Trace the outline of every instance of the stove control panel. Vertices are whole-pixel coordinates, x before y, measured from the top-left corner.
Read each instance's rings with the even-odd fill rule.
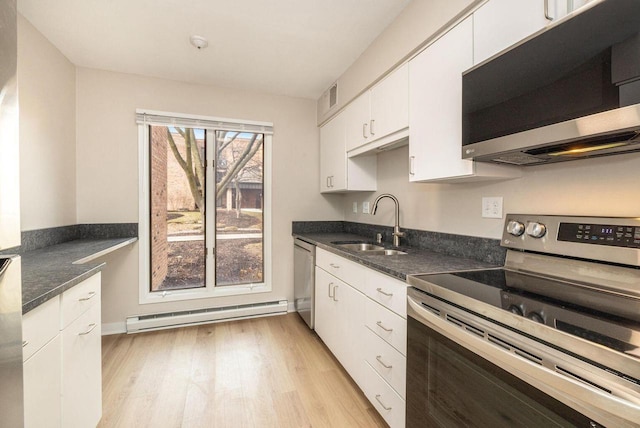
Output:
[[[551,254],[597,261],[640,267],[640,217],[598,217],[521,214],[507,214],[502,232],[501,246],[511,250],[544,254]]]
[[[631,248],[640,248],[640,227],[633,225],[614,225],[600,224],[578,223],[560,223],[558,231],[557,241],[573,242]]]

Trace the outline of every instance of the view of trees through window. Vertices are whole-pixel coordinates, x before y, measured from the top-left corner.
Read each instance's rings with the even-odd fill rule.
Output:
[[[151,291],[205,287],[208,281],[217,286],[224,286],[262,282],[264,269],[263,237],[264,177],[263,134],[232,131],[216,131],[211,141],[207,141],[205,130],[179,127],[150,126],[150,188],[151,286]],[[206,251],[207,234],[214,234],[215,252],[210,251],[214,256],[213,272],[207,272]],[[209,162],[213,167],[207,169],[207,144],[213,144],[215,160]],[[215,189],[207,189],[207,171],[215,171]],[[206,215],[207,199],[215,199],[215,216]]]

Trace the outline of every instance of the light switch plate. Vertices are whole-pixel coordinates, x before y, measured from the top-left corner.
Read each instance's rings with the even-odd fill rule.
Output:
[[[353,213],[357,213],[358,211],[358,202],[356,201],[354,201],[352,207],[353,205],[352,211],[353,209]]]
[[[503,204],[503,197],[482,197],[482,218],[502,218]]]
[[[362,213],[367,214],[371,213],[370,212],[370,203],[367,201],[362,203]]]

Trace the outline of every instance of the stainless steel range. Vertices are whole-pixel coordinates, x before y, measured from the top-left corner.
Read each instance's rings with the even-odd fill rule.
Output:
[[[613,427],[640,426],[640,218],[565,217],[511,214],[507,216],[502,241],[507,250],[505,267],[496,269],[409,277],[407,377],[407,426],[506,426],[609,426]]]

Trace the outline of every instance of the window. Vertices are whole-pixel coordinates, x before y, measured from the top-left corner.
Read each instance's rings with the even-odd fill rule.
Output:
[[[264,249],[270,248],[270,180],[269,167],[271,136],[271,125],[263,123],[245,123],[224,119],[193,117],[138,110],[140,149],[140,244],[141,277],[140,303],[144,303],[270,291],[270,273],[269,252]]]

